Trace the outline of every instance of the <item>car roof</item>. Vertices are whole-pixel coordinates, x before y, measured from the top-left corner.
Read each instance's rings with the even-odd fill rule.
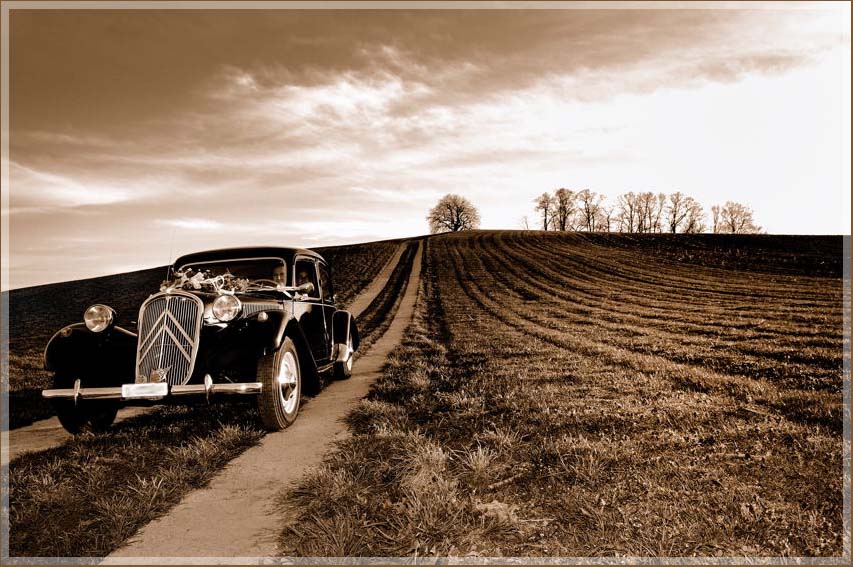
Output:
[[[287,263],[292,263],[294,256],[301,255],[317,258],[325,262],[321,255],[314,251],[309,249],[290,247],[279,247],[268,246],[264,247],[244,247],[226,248],[195,252],[181,256],[174,261],[174,267],[179,268],[188,264],[246,258],[280,258]]]

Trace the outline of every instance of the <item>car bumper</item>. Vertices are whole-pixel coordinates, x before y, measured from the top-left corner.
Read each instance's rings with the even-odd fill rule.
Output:
[[[186,396],[209,396],[219,394],[259,394],[263,388],[261,382],[213,384],[169,385],[164,394],[145,395],[128,392],[122,387],[81,387],[78,382],[74,388],[62,389],[50,389],[42,391],[42,397],[49,399],[85,399],[89,400],[108,399],[114,399],[130,402],[138,400],[142,401],[163,399]]]

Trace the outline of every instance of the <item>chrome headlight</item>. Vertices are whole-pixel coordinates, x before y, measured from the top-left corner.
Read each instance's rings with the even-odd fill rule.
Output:
[[[212,305],[212,312],[215,318],[223,322],[227,322],[232,320],[238,316],[242,307],[240,300],[234,296],[225,294],[227,295],[221,295],[215,299]]]
[[[100,304],[96,304],[89,307],[84,314],[84,321],[88,329],[93,332],[101,332],[108,328],[113,323],[115,316],[115,311],[111,308],[105,305]]]

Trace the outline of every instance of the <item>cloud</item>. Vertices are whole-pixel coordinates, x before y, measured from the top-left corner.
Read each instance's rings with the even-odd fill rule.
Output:
[[[363,198],[385,204],[396,202],[407,203],[429,201],[440,197],[441,193],[435,190],[425,189],[406,190],[400,189],[387,189],[372,187],[367,187],[355,186],[347,190],[358,195],[359,199]]]
[[[91,205],[104,205],[124,202],[136,198],[137,194],[130,189],[109,184],[85,183],[63,175],[37,170],[13,161],[10,164],[10,179],[15,188],[15,194],[10,203],[13,208],[20,206],[30,209],[36,209],[40,207],[73,208]]]
[[[207,219],[197,218],[179,218],[175,219],[158,219],[153,222],[169,227],[178,228],[183,230],[198,231],[218,231],[227,228],[233,229],[233,227],[227,227],[223,223]]]

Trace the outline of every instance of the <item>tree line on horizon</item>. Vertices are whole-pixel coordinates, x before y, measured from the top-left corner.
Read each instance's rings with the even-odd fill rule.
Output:
[[[560,187],[553,194],[545,192],[533,200],[539,217],[535,226],[542,230],[635,233],[703,233],[754,234],[764,232],[755,222],[753,210],[746,205],[732,201],[712,206],[709,220],[701,204],[692,197],[681,193],[629,192],[619,195],[613,205],[608,205],[604,195],[585,189],[576,191]],[[431,233],[452,232],[479,228],[480,216],[476,207],[466,197],[448,193],[430,210],[427,219]],[[523,229],[531,230],[529,219],[525,215],[521,221]]]
[[[711,206],[710,224],[706,224],[707,217],[701,204],[692,197],[681,193],[628,192],[619,195],[613,205],[608,205],[604,195],[585,189],[577,191],[561,188],[551,194],[546,192],[534,199],[535,209],[539,215],[539,226],[544,230],[637,233],[700,233],[704,232],[745,234],[762,232],[762,228],[755,223],[753,209],[741,203],[728,201],[723,205]],[[522,221],[523,228],[531,229],[525,216]]]

